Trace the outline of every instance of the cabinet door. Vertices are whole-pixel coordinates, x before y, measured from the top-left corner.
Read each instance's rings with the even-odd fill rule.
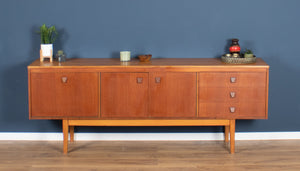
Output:
[[[34,118],[70,118],[74,117],[93,118],[97,118],[99,114],[99,73],[77,72],[32,72],[30,76],[31,108],[31,117]]]
[[[108,118],[140,118],[147,117],[148,103],[148,73],[102,73],[101,76],[101,117]]]
[[[167,118],[187,118],[196,117],[196,73],[180,73],[163,72],[159,73],[150,73],[149,82],[150,80],[150,98],[149,113],[150,117]]]

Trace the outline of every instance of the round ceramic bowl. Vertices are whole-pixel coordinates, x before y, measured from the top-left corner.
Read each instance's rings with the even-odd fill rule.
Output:
[[[138,57],[141,63],[142,62],[149,62],[151,60],[152,56],[151,54],[146,54],[148,55],[142,55],[138,56]]]

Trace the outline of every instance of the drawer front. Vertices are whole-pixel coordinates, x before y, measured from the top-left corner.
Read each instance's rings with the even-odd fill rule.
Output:
[[[48,119],[57,118],[76,118],[80,117],[87,118],[97,118],[99,114],[99,73],[95,73],[83,72],[85,73],[77,72],[32,72],[30,76],[30,88],[31,118],[50,118]]]
[[[266,91],[264,87],[258,88],[236,88],[238,87],[230,88],[231,87],[223,88],[218,88],[220,87],[215,88],[205,87],[201,87],[199,91],[200,96],[199,99],[200,103],[212,102],[221,103],[229,102],[230,103],[234,103],[232,102],[239,103],[237,102],[247,103],[251,102],[252,103],[259,102],[263,102],[265,101]]]
[[[246,73],[238,72],[232,72],[222,73],[214,72],[212,73],[200,73],[199,76],[199,86],[202,87],[209,87],[213,88],[218,87],[240,87],[238,88],[245,87],[251,87],[253,88],[266,87],[266,73],[264,72],[244,72]]]
[[[238,103],[201,103],[199,106],[199,118],[210,118],[229,119],[233,119],[238,117],[240,112],[240,108]]]
[[[266,118],[265,110],[265,103],[201,103],[199,107],[199,118],[209,118],[228,119],[262,119]]]

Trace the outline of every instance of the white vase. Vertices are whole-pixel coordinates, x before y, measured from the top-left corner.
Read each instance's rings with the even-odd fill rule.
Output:
[[[53,51],[53,44],[41,44],[42,56],[51,57],[52,57]]]
[[[125,62],[130,61],[130,51],[121,51],[120,54],[120,61]]]

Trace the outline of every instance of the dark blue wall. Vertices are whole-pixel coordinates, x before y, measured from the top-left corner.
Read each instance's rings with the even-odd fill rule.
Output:
[[[44,23],[57,26],[60,36],[55,45],[55,50],[63,48],[69,57],[91,58],[118,57],[119,50],[130,50],[134,55],[146,53],[151,53],[154,57],[175,58],[184,57],[194,58],[217,57],[224,53],[229,39],[234,38],[239,38],[241,47],[252,48],[257,56],[261,57],[270,65],[269,120],[237,121],[237,131],[249,132],[254,131],[300,131],[300,55],[299,51],[300,47],[300,19],[300,1],[296,0],[207,0],[28,0],[24,1],[18,0],[0,0],[0,7],[0,112],[0,132],[48,132],[61,131],[60,121],[35,120],[28,120],[27,67],[31,62],[39,57],[39,36],[34,32]],[[78,128],[78,131],[131,132],[178,132],[219,131],[223,128],[205,128],[189,127],[179,128],[175,127],[169,128],[116,128],[90,127],[88,128]]]

